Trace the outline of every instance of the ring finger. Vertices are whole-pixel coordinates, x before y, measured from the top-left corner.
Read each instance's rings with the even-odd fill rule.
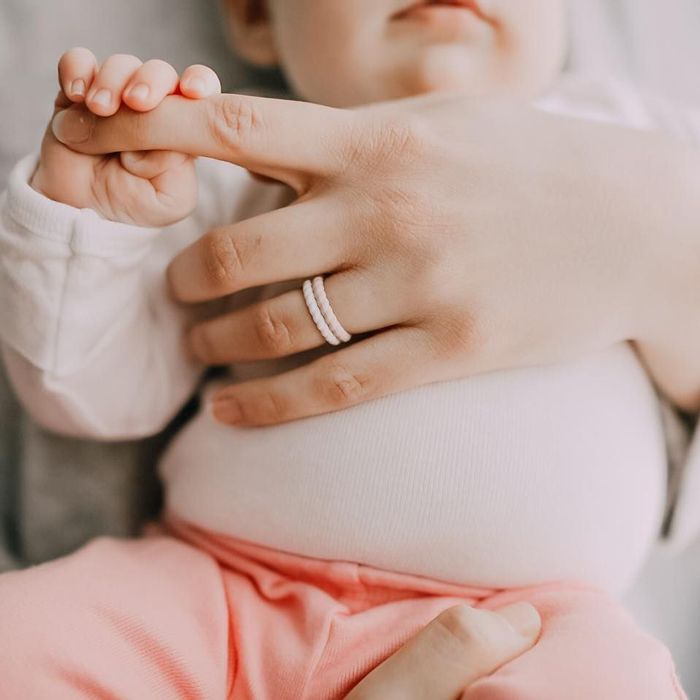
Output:
[[[327,342],[312,317],[303,295],[300,282],[299,288],[194,326],[188,334],[188,345],[192,354],[205,364],[214,365],[282,357],[321,346]],[[355,269],[331,275],[322,284],[330,307],[344,330],[351,335],[382,329],[408,320],[405,302],[397,303],[401,295],[390,293],[390,281],[384,276],[382,284]]]

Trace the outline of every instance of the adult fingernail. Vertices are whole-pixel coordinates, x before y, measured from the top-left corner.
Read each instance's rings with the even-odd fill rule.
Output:
[[[149,86],[143,83],[139,83],[128,91],[127,97],[131,99],[136,99],[137,101],[144,102],[148,99],[150,92]]]
[[[92,114],[84,110],[68,109],[60,112],[52,119],[52,130],[55,137],[61,142],[68,145],[83,143],[89,139],[92,133],[94,126],[96,117]]]
[[[86,86],[85,81],[81,79],[77,79],[72,82],[70,88],[70,94],[73,96],[84,96],[86,91]]]
[[[227,398],[214,398],[209,406],[214,419],[223,424],[235,424],[242,421],[243,416],[237,401]]]
[[[535,638],[539,633],[541,629],[541,618],[534,606],[526,602],[519,602],[496,610],[497,613],[506,619],[513,628],[523,637],[529,639]]]

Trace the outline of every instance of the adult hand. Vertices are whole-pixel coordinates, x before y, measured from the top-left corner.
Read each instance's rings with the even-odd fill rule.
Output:
[[[663,387],[680,401],[693,402],[700,386],[700,329],[688,336],[690,323],[676,323],[681,307],[693,319],[700,275],[686,260],[700,259],[696,197],[700,187],[700,164],[683,147],[652,134],[554,116],[514,102],[477,103],[458,96],[431,96],[349,111],[296,102],[228,95],[195,102],[172,96],[147,115],[123,111],[105,120],[75,108],[63,112],[53,126],[58,139],[81,153],[169,149],[226,160],[289,184],[300,197],[288,207],[209,232],[174,259],[168,272],[175,297],[185,302],[206,301],[259,285],[322,275],[333,310],[349,333],[374,333],[293,371],[224,388],[216,397],[214,415],[223,422],[251,425],[271,424],[335,410],[418,385],[504,368],[559,361],[627,339],[637,340]],[[216,364],[287,356],[325,343],[307,311],[300,288],[194,327],[189,337],[192,350],[204,363]],[[691,388],[685,370],[692,365],[698,381]]]
[[[476,681],[492,673],[499,667],[531,648],[537,640],[541,625],[539,615],[533,607],[526,603],[519,603],[494,612],[465,606],[457,606],[444,612],[397,652],[371,673],[347,696],[346,700],[390,700],[394,698],[404,700],[453,700]]]

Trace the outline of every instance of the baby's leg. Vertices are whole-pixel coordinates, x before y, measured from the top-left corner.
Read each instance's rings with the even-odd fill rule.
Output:
[[[543,620],[543,629],[540,640],[534,648],[505,666],[490,677],[479,682],[464,693],[462,700],[675,700],[686,697],[678,684],[670,654],[662,644],[643,632],[618,603],[601,593],[584,589],[553,587],[519,592],[516,598],[530,601],[539,609]],[[489,599],[489,607],[514,602],[513,596],[506,594]]]
[[[213,558],[171,537],[152,537],[144,540],[128,541],[100,538],[68,557],[23,571],[0,575],[0,698],[31,700],[90,698],[226,698],[228,681],[228,614],[220,570]]]

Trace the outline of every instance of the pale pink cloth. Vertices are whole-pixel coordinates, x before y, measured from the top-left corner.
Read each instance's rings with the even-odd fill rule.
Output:
[[[0,576],[0,698],[30,700],[90,698],[117,700],[196,699],[289,700],[340,698],[382,660],[446,608],[460,601],[491,608],[520,600],[532,601],[544,619],[542,636],[535,648],[466,691],[464,700],[675,700],[685,697],[678,684],[668,650],[640,630],[619,605],[605,595],[587,587],[561,584],[507,591],[470,588],[377,570],[362,565],[302,558],[207,533],[171,519],[168,532],[153,532],[141,541],[100,538],[69,557],[29,569]]]

